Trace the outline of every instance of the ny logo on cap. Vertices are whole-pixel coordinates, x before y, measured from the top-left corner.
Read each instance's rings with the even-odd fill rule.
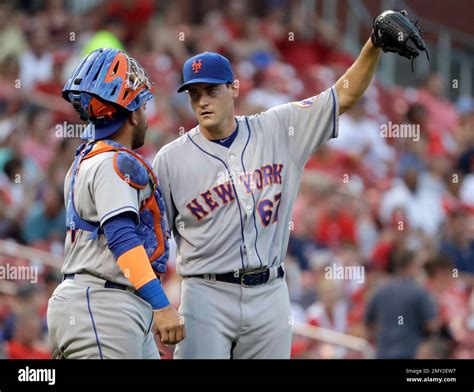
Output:
[[[202,63],[200,58],[196,63],[196,60],[193,60],[192,67],[194,73],[198,73],[202,67]]]

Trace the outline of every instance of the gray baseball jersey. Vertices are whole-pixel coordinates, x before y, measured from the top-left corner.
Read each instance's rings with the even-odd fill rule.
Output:
[[[71,232],[66,236],[65,251],[65,260],[62,270],[62,274],[76,274],[64,280],[56,289],[49,301],[48,308],[48,326],[51,342],[56,351],[69,358],[109,358],[114,359],[137,358],[160,358],[151,329],[153,318],[152,306],[131,292],[135,290],[121,270],[108,247],[105,235],[100,235],[94,239],[90,239],[91,231],[76,230],[73,241]],[[151,194],[151,187],[138,191],[118,175],[114,168],[114,152],[104,152],[82,161],[75,181],[74,204],[79,216],[87,221],[104,223],[109,218],[127,211],[136,212],[138,221],[139,205]],[[129,290],[117,290],[104,287],[107,280],[127,286]],[[65,183],[65,202],[68,203],[68,192],[71,178],[68,172]]]
[[[334,86],[318,95],[302,101],[282,105],[257,115],[236,117],[238,135],[229,148],[211,142],[202,135],[197,127],[161,149],[155,159],[153,165],[161,186],[167,209],[167,217],[178,246],[177,270],[180,275],[217,274],[279,265],[283,262],[289,239],[292,208],[297,194],[304,166],[315,149],[329,139],[337,136],[339,109],[337,92]]]
[[[74,201],[76,209],[81,218],[93,222],[98,222],[102,225],[107,220],[114,216],[127,211],[135,212],[138,220],[138,214],[140,203],[150,195],[151,189],[150,185],[139,191],[131,186],[116,173],[113,162],[114,152],[105,152],[82,161],[76,180],[74,194]],[[65,261],[61,271],[64,274],[79,273],[86,272],[120,284],[132,286],[130,282],[124,275],[109,249],[105,235],[100,235],[96,240],[89,240],[90,233],[79,230],[74,241],[71,243],[71,236],[67,234],[65,244]],[[66,178],[64,190],[66,203],[68,191],[71,178],[69,174]]]

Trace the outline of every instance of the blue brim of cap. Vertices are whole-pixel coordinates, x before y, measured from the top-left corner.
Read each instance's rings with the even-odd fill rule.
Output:
[[[187,89],[190,85],[198,83],[219,84],[233,83],[231,82],[233,81],[222,80],[224,79],[206,78],[197,78],[189,81],[181,85],[177,91],[179,93],[180,93]]]
[[[80,138],[84,140],[100,140],[110,136],[122,127],[125,122],[127,118],[126,117],[122,117],[105,125],[97,125],[90,123],[81,134]]]

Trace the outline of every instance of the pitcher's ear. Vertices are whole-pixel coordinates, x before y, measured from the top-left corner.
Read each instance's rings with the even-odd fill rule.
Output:
[[[234,98],[237,98],[239,94],[240,83],[238,79],[235,79],[232,84],[233,94]]]

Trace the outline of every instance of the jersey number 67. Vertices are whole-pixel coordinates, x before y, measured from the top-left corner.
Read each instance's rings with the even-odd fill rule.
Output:
[[[258,208],[257,208],[259,216],[263,226],[267,227],[270,223],[274,223],[278,221],[278,213],[281,200],[281,193],[279,193],[274,195],[274,201],[267,198],[262,200],[258,203]],[[272,215],[274,216],[272,220]]]

